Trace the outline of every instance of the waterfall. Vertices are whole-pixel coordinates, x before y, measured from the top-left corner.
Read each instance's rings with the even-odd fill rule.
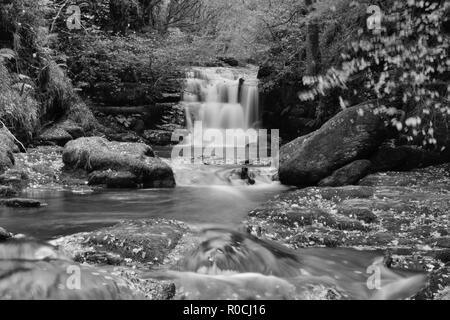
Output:
[[[234,166],[243,170],[240,176],[251,184],[258,182],[253,176],[260,176],[253,172],[249,172],[251,177],[247,177],[247,166],[277,168],[277,152],[279,144],[278,132],[271,132],[269,137],[267,130],[260,129],[259,91],[258,91],[257,68],[223,68],[199,67],[190,70],[187,74],[182,102],[185,108],[187,129],[181,133],[182,139],[175,138],[174,141],[181,141],[172,151],[172,167],[176,167],[175,163],[185,164]],[[182,173],[177,175],[178,179]]]
[[[202,121],[204,128],[209,129],[245,129],[256,128],[260,119],[259,106],[258,81],[256,77],[256,72],[250,72],[239,69],[234,70],[226,68],[197,68],[187,73],[185,92],[183,96],[183,102],[185,106],[188,129],[192,128],[194,121]]]

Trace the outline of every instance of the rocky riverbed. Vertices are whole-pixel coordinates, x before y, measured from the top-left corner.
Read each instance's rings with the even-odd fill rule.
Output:
[[[370,175],[360,181],[359,185],[334,188],[323,188],[315,187],[285,192],[250,212],[247,222],[248,228],[258,236],[280,242],[292,248],[317,247],[349,247],[367,250],[383,250],[385,254],[385,263],[389,268],[426,272],[429,276],[429,285],[415,296],[420,299],[449,298],[450,274],[450,218],[449,214],[450,202],[450,169],[449,164],[407,172],[389,172]]]
[[[446,164],[408,172],[391,172],[372,174],[361,180],[358,185],[342,187],[314,187],[285,191],[250,212],[242,228],[260,239],[274,241],[290,249],[313,248],[355,248],[359,250],[383,252],[385,256],[384,265],[392,270],[427,273],[428,285],[415,295],[415,299],[449,299],[450,285],[450,218],[448,212],[450,205],[450,166]],[[184,257],[198,251],[204,239],[198,231],[180,222],[163,219],[148,219],[139,221],[124,221],[114,226],[99,229],[93,232],[81,233],[53,240],[52,245],[42,244],[23,235],[14,235],[0,228],[0,241],[14,243],[21,238],[20,250],[0,244],[0,256],[13,258],[13,252],[27,252],[39,258],[34,262],[27,262],[30,279],[44,267],[54,271],[44,274],[49,279],[47,292],[57,295],[54,275],[65,274],[65,267],[72,265],[81,265],[89,280],[106,283],[100,291],[91,286],[77,295],[66,294],[72,298],[82,297],[132,299],[162,299],[183,298],[179,287],[173,279],[159,280],[148,276],[147,272],[158,272],[177,269]],[[15,166],[1,176],[5,200],[16,204],[17,191],[21,188],[39,188],[85,190],[93,188],[87,185],[89,175],[82,170],[76,174],[63,170],[62,147],[40,147],[25,154],[15,154]],[[329,288],[323,288],[306,298],[317,299],[339,299],[339,295]],[[6,290],[11,279],[0,280],[1,297],[18,297],[19,293]],[[291,298],[307,296],[286,295]],[[120,284],[120,290],[116,290],[115,284]],[[13,267],[3,263],[3,268]]]

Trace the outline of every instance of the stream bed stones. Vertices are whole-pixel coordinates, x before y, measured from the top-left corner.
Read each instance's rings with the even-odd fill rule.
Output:
[[[174,263],[184,254],[186,249],[182,249],[183,253],[179,254],[179,243],[186,234],[190,234],[189,230],[183,223],[164,219],[156,219],[152,220],[123,221],[111,227],[103,228],[93,232],[75,234],[52,241],[52,244],[57,246],[61,252],[79,263],[100,267],[111,266],[119,274],[133,284],[134,290],[147,298],[163,300],[172,298],[175,293],[174,284],[169,281],[161,281],[149,279],[144,276],[145,272],[157,269],[162,265]]]
[[[40,300],[44,299],[71,300],[117,300],[144,299],[144,295],[134,289],[134,285],[126,279],[118,272],[106,267],[102,268],[78,264],[49,244],[32,241],[26,241],[6,240],[0,244],[0,271],[2,275],[0,282],[0,300],[26,300],[31,299]]]
[[[428,273],[430,278],[439,283],[432,288],[425,289],[416,297],[431,299],[439,295],[444,288],[450,285],[448,269],[445,265],[449,260],[450,232],[450,166],[447,164],[408,172],[393,172],[370,175],[361,181],[359,186],[328,188],[313,187],[285,192],[250,212],[247,222],[248,229],[263,237],[283,243],[293,248],[314,247],[354,247],[360,249],[375,250],[380,249],[385,251],[393,268],[405,268]]]

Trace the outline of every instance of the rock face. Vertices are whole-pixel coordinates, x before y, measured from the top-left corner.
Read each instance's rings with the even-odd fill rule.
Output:
[[[89,138],[81,138],[71,141],[67,144],[63,153],[63,161],[67,169],[82,169],[89,172],[110,170],[120,172],[129,172],[136,176],[139,183],[145,188],[157,188],[161,187],[170,188],[175,186],[175,181],[172,169],[166,164],[158,158],[155,158],[153,151],[150,146],[140,143],[128,143],[110,142],[103,138],[97,137],[91,137]]]
[[[383,119],[371,111],[371,105],[362,105],[349,108],[343,111],[326,123],[318,130],[306,136],[301,137],[282,147],[280,151],[280,165],[279,174],[280,180],[283,184],[303,187],[314,185],[331,174],[336,170],[356,160],[365,158],[377,149],[385,138],[385,125]]]
[[[357,160],[337,170],[330,176],[324,179],[319,182],[318,186],[325,187],[337,187],[356,184],[360,180],[368,174],[372,164],[370,160]]]

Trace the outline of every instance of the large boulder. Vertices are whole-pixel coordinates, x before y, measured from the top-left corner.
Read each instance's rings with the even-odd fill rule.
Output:
[[[280,151],[280,164],[279,173],[280,181],[284,184],[302,187],[315,185],[338,169],[356,160],[367,158],[371,154],[379,147],[386,137],[387,132],[385,122],[381,116],[374,113],[371,105],[361,105],[346,109],[324,124],[322,128],[308,135],[299,138],[282,147]]]
[[[158,158],[155,158],[153,151],[148,145],[140,143],[130,143],[112,142],[100,137],[91,137],[87,138],[81,138],[68,142],[65,147],[63,154],[63,161],[67,169],[83,169],[90,173],[96,171],[103,171],[110,170],[120,172],[130,172],[136,176],[139,182],[144,188],[175,187],[175,181],[172,169],[165,163]]]
[[[349,185],[353,185],[363,178],[369,173],[371,166],[371,161],[367,160],[357,160],[337,170],[330,176],[320,181],[318,185],[321,187],[337,187]]]

